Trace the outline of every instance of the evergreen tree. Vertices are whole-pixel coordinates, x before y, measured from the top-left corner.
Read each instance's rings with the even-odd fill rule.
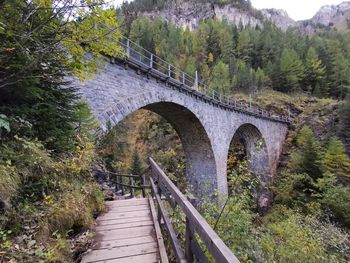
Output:
[[[284,91],[297,91],[300,87],[300,83],[304,76],[304,66],[297,53],[293,49],[289,49],[285,48],[282,53],[280,62],[279,73],[278,77],[279,81],[280,89]]]
[[[350,92],[349,90],[345,99],[344,104],[341,109],[341,117],[345,133],[345,136],[347,136],[347,138],[350,138]]]
[[[304,126],[301,130],[297,138],[297,144],[298,148],[296,152],[293,153],[292,158],[292,162],[291,167],[294,172],[299,173],[304,173],[311,177],[314,181],[315,180],[322,177],[323,173],[321,149],[313,134],[312,130],[308,127]]]
[[[308,50],[306,57],[306,61],[305,65],[306,67],[306,71],[304,85],[304,89],[306,88],[314,94],[317,87],[317,91],[320,96],[325,97],[328,95],[327,87],[324,81],[324,80],[326,69],[322,64],[322,61],[319,59],[315,49],[311,46]]]
[[[248,91],[248,90],[252,83],[252,78],[251,73],[252,71],[250,67],[248,67],[246,63],[242,60],[238,60],[236,64],[236,69],[234,73],[234,75],[232,79],[232,84],[235,89],[238,89]]]
[[[236,57],[242,60],[246,63],[250,64],[251,63],[251,59],[252,45],[249,33],[250,32],[246,29],[245,29],[239,33],[238,41],[236,49]]]
[[[343,54],[339,53],[334,57],[332,64],[332,73],[331,77],[332,83],[330,92],[333,96],[338,98],[339,99],[344,99],[348,90],[350,86],[350,66],[348,60]]]
[[[217,91],[223,94],[228,94],[230,89],[229,69],[228,65],[227,65],[220,60],[219,60],[215,66],[213,68],[209,85],[209,89]]]
[[[345,148],[341,141],[334,137],[332,137],[329,142],[328,146],[323,158],[323,163],[325,170],[331,173],[339,178],[340,180],[345,178],[350,179],[350,161],[345,151]]]
[[[130,173],[133,175],[141,175],[142,169],[142,164],[141,159],[139,154],[135,149],[132,156],[132,162],[130,168]]]

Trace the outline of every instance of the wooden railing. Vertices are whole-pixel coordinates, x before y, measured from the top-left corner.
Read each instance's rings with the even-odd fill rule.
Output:
[[[135,190],[141,190],[142,192],[142,196],[146,198],[146,190],[149,186],[146,185],[146,183],[145,172],[141,175],[124,174],[120,174],[112,172],[108,172],[110,176],[110,179],[113,185],[115,185],[115,190],[116,192],[121,194],[122,195],[129,193],[131,198],[135,196]]]
[[[172,182],[152,158],[150,158],[150,169],[151,175],[149,179],[151,186],[151,192],[156,202],[158,210],[158,220],[160,224],[164,223],[165,229],[171,242],[172,248],[176,258],[176,262],[181,263],[189,262],[187,263],[197,262],[204,263],[209,262],[197,239],[197,235],[200,239],[202,244],[204,244],[210,255],[214,258],[216,262],[225,263],[238,263],[239,261],[227,246],[223,242],[191,203]],[[186,223],[185,244],[183,249],[171,222],[169,214],[165,208],[162,201],[163,195],[173,209],[178,206],[186,216]]]

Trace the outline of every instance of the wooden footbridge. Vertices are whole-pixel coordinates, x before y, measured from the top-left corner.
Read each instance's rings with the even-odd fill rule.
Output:
[[[146,185],[146,176],[124,175],[115,175],[116,181],[116,189],[124,194],[129,190],[131,199],[105,202],[109,212],[97,218],[96,234],[93,245],[83,258],[82,263],[102,262],[111,263],[165,263],[169,262],[186,263],[198,262],[203,263],[209,262],[208,257],[220,263],[235,263],[239,261],[194,207],[189,198],[185,197],[154,161],[150,157],[150,168],[149,185]],[[176,233],[165,205],[173,209],[178,208],[184,214],[185,233]],[[136,190],[141,190],[143,198],[134,198]],[[150,196],[146,198],[147,190],[151,188]]]

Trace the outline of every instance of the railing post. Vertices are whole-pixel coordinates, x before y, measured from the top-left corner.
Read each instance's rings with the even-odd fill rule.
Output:
[[[116,174],[115,176],[115,180],[114,178],[115,186],[115,190],[117,193],[119,189],[119,185],[118,182],[119,184],[118,180],[119,178]]]
[[[130,189],[130,193],[131,197],[134,197],[135,193],[135,189],[133,188],[134,186],[134,178],[132,177],[130,177],[130,187],[131,185]]]
[[[121,176],[121,187],[122,195],[126,194],[125,193],[124,184],[124,178],[125,177]]]
[[[150,67],[152,70],[153,66],[153,53],[151,53],[150,62]]]
[[[195,90],[199,91],[198,90],[198,81],[199,83],[198,78],[198,71],[196,71],[195,74]]]
[[[127,39],[127,45],[126,54],[129,59],[130,56],[130,41],[131,40]]]
[[[169,63],[168,68],[168,75],[170,79],[171,76],[171,66]]]
[[[145,175],[143,175],[141,176],[142,190],[142,195],[145,199],[146,196],[145,185],[146,184]]]
[[[160,200],[161,200],[161,192],[160,183],[161,185],[160,181],[160,177],[158,174],[158,182],[157,180],[158,184],[157,189]],[[157,214],[159,225],[161,225],[161,210],[159,204],[158,206],[158,212],[157,210],[158,214],[157,212],[158,216]]]
[[[186,73],[182,72],[182,83],[185,84],[185,74]]]
[[[288,106],[288,121],[289,121],[291,117],[290,108]]]
[[[251,112],[252,110],[252,97],[250,93],[249,98],[249,106]]]
[[[185,256],[188,263],[190,263],[194,262],[194,254],[192,250],[192,241],[194,237],[193,232],[191,229],[190,221],[189,220],[187,216],[186,218],[186,223],[185,242]],[[188,196],[187,195],[187,199],[195,208],[195,198]]]
[[[190,227],[190,223],[188,218],[186,216],[186,225],[185,242],[185,256],[188,263],[192,263],[194,261],[194,257],[193,252],[191,246],[193,235]]]

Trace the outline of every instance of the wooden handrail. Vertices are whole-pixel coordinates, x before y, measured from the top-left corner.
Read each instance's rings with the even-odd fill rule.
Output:
[[[142,196],[146,198],[146,188],[150,187],[145,184],[145,176],[144,174],[140,175],[120,174],[108,171],[108,173],[113,175],[116,179],[117,180],[113,182],[115,185],[116,191],[121,191],[123,196],[125,193],[125,189],[129,189],[130,194],[131,198],[135,196],[135,189],[139,189],[142,190]],[[139,186],[135,185],[135,180],[140,180]],[[124,179],[128,179],[130,183],[124,183]]]
[[[191,203],[172,182],[152,158],[149,158],[152,176],[158,182],[158,197],[156,194],[156,198],[158,205],[158,221],[164,213],[160,199],[162,192],[168,191],[177,204],[182,210],[186,216],[186,239],[187,237],[185,252],[187,262],[189,263],[193,262],[193,257],[197,255],[199,257],[194,247],[200,248],[196,240],[195,233],[197,233],[209,252],[217,262],[224,263],[239,263],[239,261],[231,251],[224,243]],[[155,192],[155,187],[152,179],[151,183],[153,192]],[[177,262],[184,262],[181,258],[177,258]],[[164,218],[165,224],[168,219]]]

